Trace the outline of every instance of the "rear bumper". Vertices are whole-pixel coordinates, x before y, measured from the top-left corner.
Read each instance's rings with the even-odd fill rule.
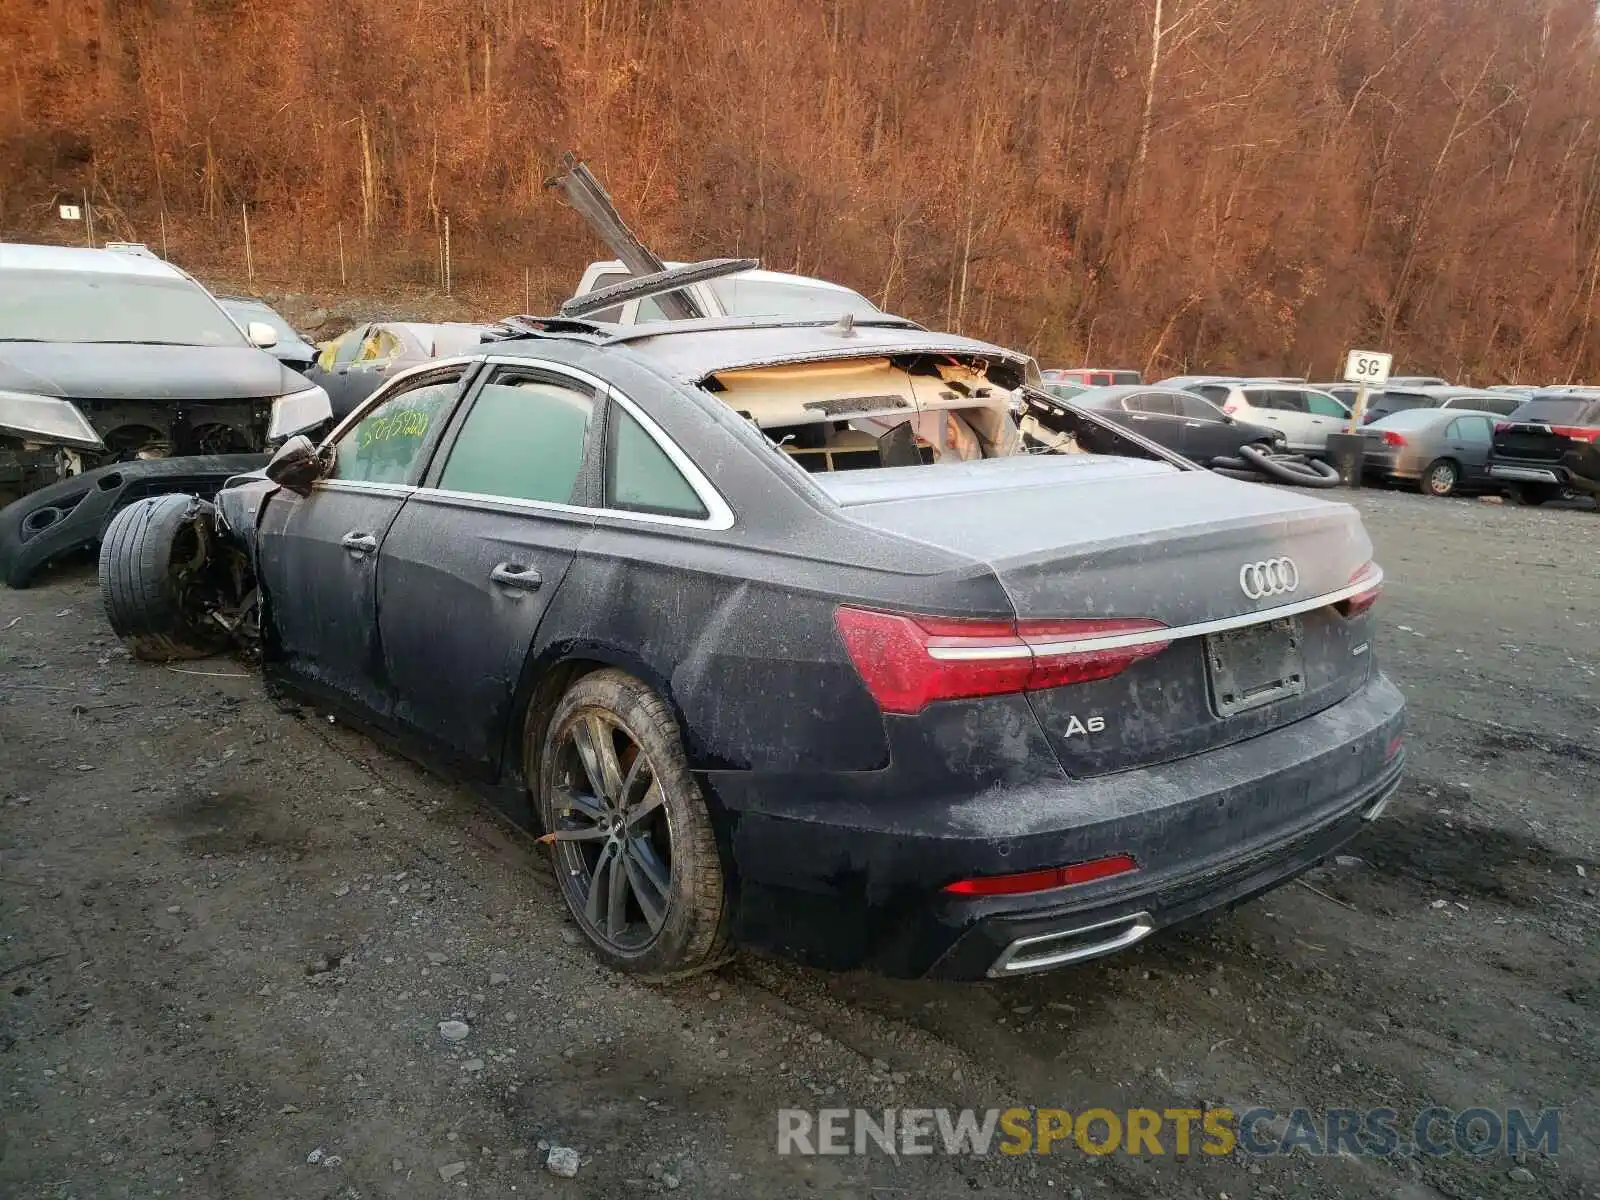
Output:
[[[1569,482],[1570,474],[1564,467],[1558,465],[1542,466],[1538,465],[1496,462],[1491,464],[1489,474],[1494,479],[1509,482],[1534,483],[1544,483],[1563,487]]]
[[[830,968],[868,968],[893,976],[979,979],[1038,970],[1112,953],[1161,928],[1249,898],[1291,879],[1354,837],[1398,784],[1404,756],[1391,750],[1403,726],[1404,700],[1377,672],[1363,689],[1321,713],[1240,743],[1167,764],[1086,780],[1060,779],[927,804],[840,805],[840,819],[832,820],[814,792],[789,776],[781,793],[769,777],[733,772],[708,772],[703,781],[723,814],[738,887],[733,926],[736,939]],[[940,890],[957,879],[1061,866],[1114,853],[1132,854],[1141,867],[1131,874],[1068,888],[1013,897],[958,898]]]

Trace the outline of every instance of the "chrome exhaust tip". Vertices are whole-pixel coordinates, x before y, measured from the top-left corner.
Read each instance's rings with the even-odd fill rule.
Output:
[[[1096,957],[1130,947],[1156,931],[1153,920],[1149,912],[1140,912],[1094,924],[1020,938],[1010,943],[986,973],[992,978],[1045,970]]]

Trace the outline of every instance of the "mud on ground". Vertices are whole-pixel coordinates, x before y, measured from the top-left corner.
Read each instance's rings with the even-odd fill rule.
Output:
[[[1155,939],[1126,955],[1063,973],[984,985],[939,985],[826,974],[747,955],[715,975],[668,987],[647,987],[597,968],[566,921],[541,853],[470,797],[310,710],[280,711],[241,667],[221,659],[173,670],[131,662],[106,629],[90,569],[79,565],[0,601],[0,1194],[12,1197],[260,1197],[621,1196],[678,1190],[694,1197],[1051,1195],[1101,1197],[1600,1197],[1600,517],[1366,492],[1357,497],[1389,572],[1379,656],[1411,700],[1410,774],[1390,813],[1349,850],[1361,862],[1329,866],[1202,929]],[[1341,1160],[1146,1157],[780,1158],[773,1153],[778,1107],[1169,1106],[1565,1108],[1558,1157]],[[576,1148],[584,1165],[569,1181],[541,1169],[546,1144]],[[440,1021],[467,1021],[466,1041],[444,1042]]]

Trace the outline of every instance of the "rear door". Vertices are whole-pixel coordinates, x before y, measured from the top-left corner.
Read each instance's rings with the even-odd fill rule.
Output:
[[[1185,453],[1183,422],[1176,400],[1171,394],[1155,392],[1142,392],[1128,395],[1122,399],[1122,406],[1128,415],[1126,419],[1129,427],[1177,453]]]
[[[405,380],[335,439],[335,471],[301,498],[287,492],[266,509],[258,545],[258,575],[266,601],[268,659],[302,683],[383,717],[391,711],[390,694],[379,650],[376,585],[378,552],[418,480],[454,408],[466,367],[459,365]]]
[[[1464,481],[1471,484],[1480,484],[1488,478],[1488,460],[1492,442],[1492,426],[1488,417],[1464,415],[1451,421],[1445,431],[1447,451],[1461,466]]]
[[[595,380],[551,365],[496,364],[469,396],[423,486],[412,495],[389,533],[378,565],[377,598],[385,671],[393,690],[394,717],[416,731],[437,754],[470,771],[487,774],[497,769],[520,673],[540,621],[596,518],[591,503],[600,451],[604,392]]]

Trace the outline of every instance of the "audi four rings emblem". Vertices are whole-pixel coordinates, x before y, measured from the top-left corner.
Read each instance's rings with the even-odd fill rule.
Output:
[[[1290,594],[1298,588],[1300,579],[1297,567],[1292,558],[1280,557],[1274,559],[1249,563],[1240,568],[1239,581],[1241,589],[1249,599],[1258,600],[1268,597]]]

